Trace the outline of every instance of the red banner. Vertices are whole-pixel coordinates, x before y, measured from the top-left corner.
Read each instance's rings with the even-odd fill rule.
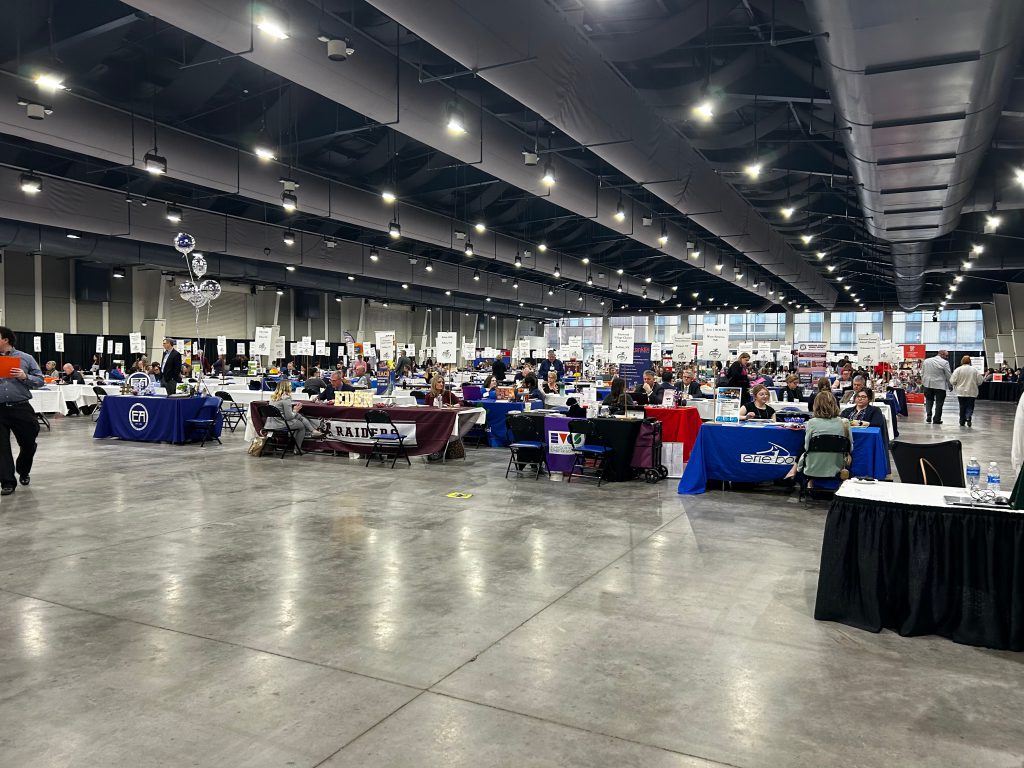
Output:
[[[921,344],[912,344],[910,345],[903,345],[903,359],[906,360],[918,359],[922,360],[926,358],[925,345]]]

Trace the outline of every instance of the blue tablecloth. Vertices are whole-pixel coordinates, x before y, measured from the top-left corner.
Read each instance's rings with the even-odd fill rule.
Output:
[[[211,397],[174,398],[109,395],[103,399],[93,438],[117,437],[123,440],[155,442],[184,443],[187,436],[185,422],[189,419],[199,418],[204,407],[209,405],[209,410],[216,413],[215,435],[220,436],[223,418],[219,411],[219,399]]]
[[[520,411],[524,410],[524,404],[515,402],[478,400],[470,401],[472,405],[481,407],[485,409],[489,436],[489,446],[494,447],[506,447],[513,441],[507,431],[505,421],[507,414],[512,411]]]
[[[769,482],[783,478],[791,469],[803,447],[806,432],[773,426],[751,425],[719,425],[708,423],[701,428],[678,487],[679,494],[699,494],[704,492],[708,480],[720,480],[740,482]],[[886,444],[878,428],[853,428],[853,458],[850,470],[852,476],[868,476],[883,480],[887,476],[889,468]]]

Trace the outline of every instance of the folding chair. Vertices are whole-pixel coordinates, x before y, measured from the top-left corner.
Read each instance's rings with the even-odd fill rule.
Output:
[[[831,454],[837,454],[844,458],[851,453],[852,446],[849,438],[844,434],[820,434],[812,437],[809,445],[806,450],[805,455],[818,453]],[[828,476],[820,476],[808,475],[803,471],[799,472],[800,491],[799,500],[809,497],[808,484],[810,480],[839,480],[839,473],[845,461],[839,460],[840,469]]]
[[[514,463],[518,473],[522,473],[523,468],[528,464],[535,464],[538,468],[534,479],[538,479],[543,470],[550,474],[546,459],[545,444],[543,437],[543,431],[542,420],[524,415],[522,412],[512,412],[506,415],[506,427],[514,440],[510,445],[510,458],[505,475],[507,479]]]
[[[100,409],[101,409],[103,400],[106,396],[106,390],[99,386],[93,386],[92,389],[97,398],[97,404],[91,415],[93,423],[97,421]]]
[[[236,426],[240,423],[247,423],[246,408],[234,400],[230,393],[223,391],[217,391],[214,396],[221,399],[221,412],[224,418],[224,424],[234,433]]]
[[[201,447],[205,447],[205,442],[211,439],[222,445],[219,437],[215,434],[217,417],[222,405],[221,399],[215,397],[206,399],[217,402],[208,402],[201,407],[195,418],[185,420],[186,439],[197,432],[201,434]]]
[[[40,412],[35,412],[36,419],[41,425],[46,427],[48,431],[51,431],[51,426],[48,420],[44,414]]]
[[[366,465],[368,467],[373,457],[378,456],[383,464],[389,452],[393,451],[392,469],[396,466],[398,458],[405,458],[410,467],[411,462],[408,456],[407,448],[404,443],[404,437],[398,430],[388,412],[380,409],[371,409],[365,413],[365,419],[368,429],[372,433],[376,432],[367,461]],[[388,427],[387,431],[377,431],[383,427]]]
[[[263,449],[260,453],[261,457],[268,444],[271,448],[272,456],[280,449],[282,460],[289,452],[296,451],[301,455],[302,451],[295,439],[294,434],[284,421],[280,410],[269,404],[259,404],[256,411],[264,422],[264,426],[260,431],[267,439]],[[269,429],[266,425],[270,419],[281,419],[283,426]]]
[[[958,439],[926,444],[895,440],[890,443],[890,449],[901,481],[905,483],[914,483],[928,485],[938,485],[961,488],[966,487],[962,454],[962,444]]]
[[[569,483],[573,477],[597,478],[600,487],[607,459],[612,453],[612,449],[605,444],[597,423],[587,419],[577,419],[569,421],[568,428],[574,456],[574,465],[566,479]],[[580,440],[575,439],[580,435]]]

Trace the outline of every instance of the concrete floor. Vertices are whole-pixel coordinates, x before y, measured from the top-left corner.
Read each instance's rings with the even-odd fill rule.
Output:
[[[506,450],[472,449],[466,462],[385,469],[327,457],[250,458],[240,432],[209,448],[94,442],[87,419],[63,418],[42,435],[33,484],[0,501],[0,766],[212,766],[360,766],[875,766],[1020,766],[1024,760],[1022,655],[961,646],[943,639],[877,635],[811,619],[825,506],[807,507],[775,492],[679,497],[674,482],[605,485],[503,479]],[[942,426],[925,425],[920,411],[900,425],[907,440],[960,436],[967,454],[1000,461],[1007,486],[1015,480],[1008,459],[1014,404],[980,403],[973,430],[960,429],[951,403]],[[475,494],[465,501],[445,497],[455,490]]]

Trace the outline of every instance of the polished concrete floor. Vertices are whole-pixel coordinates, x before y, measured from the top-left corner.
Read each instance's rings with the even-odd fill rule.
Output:
[[[506,450],[472,449],[466,462],[387,469],[329,457],[251,458],[240,433],[208,448],[94,442],[86,419],[63,418],[42,436],[33,484],[0,501],[0,767],[58,766],[364,767],[497,766],[1020,766],[1024,760],[1024,655],[956,645],[943,639],[868,633],[811,618],[825,505],[806,507],[793,497],[771,492],[677,496],[674,482],[604,485],[503,478]],[[907,440],[960,436],[968,453],[999,461],[1010,485],[1009,446],[1014,404],[980,403],[972,430],[960,429],[951,403],[942,426],[925,425],[920,411],[900,425]],[[472,493],[470,500],[446,498],[451,490]]]

